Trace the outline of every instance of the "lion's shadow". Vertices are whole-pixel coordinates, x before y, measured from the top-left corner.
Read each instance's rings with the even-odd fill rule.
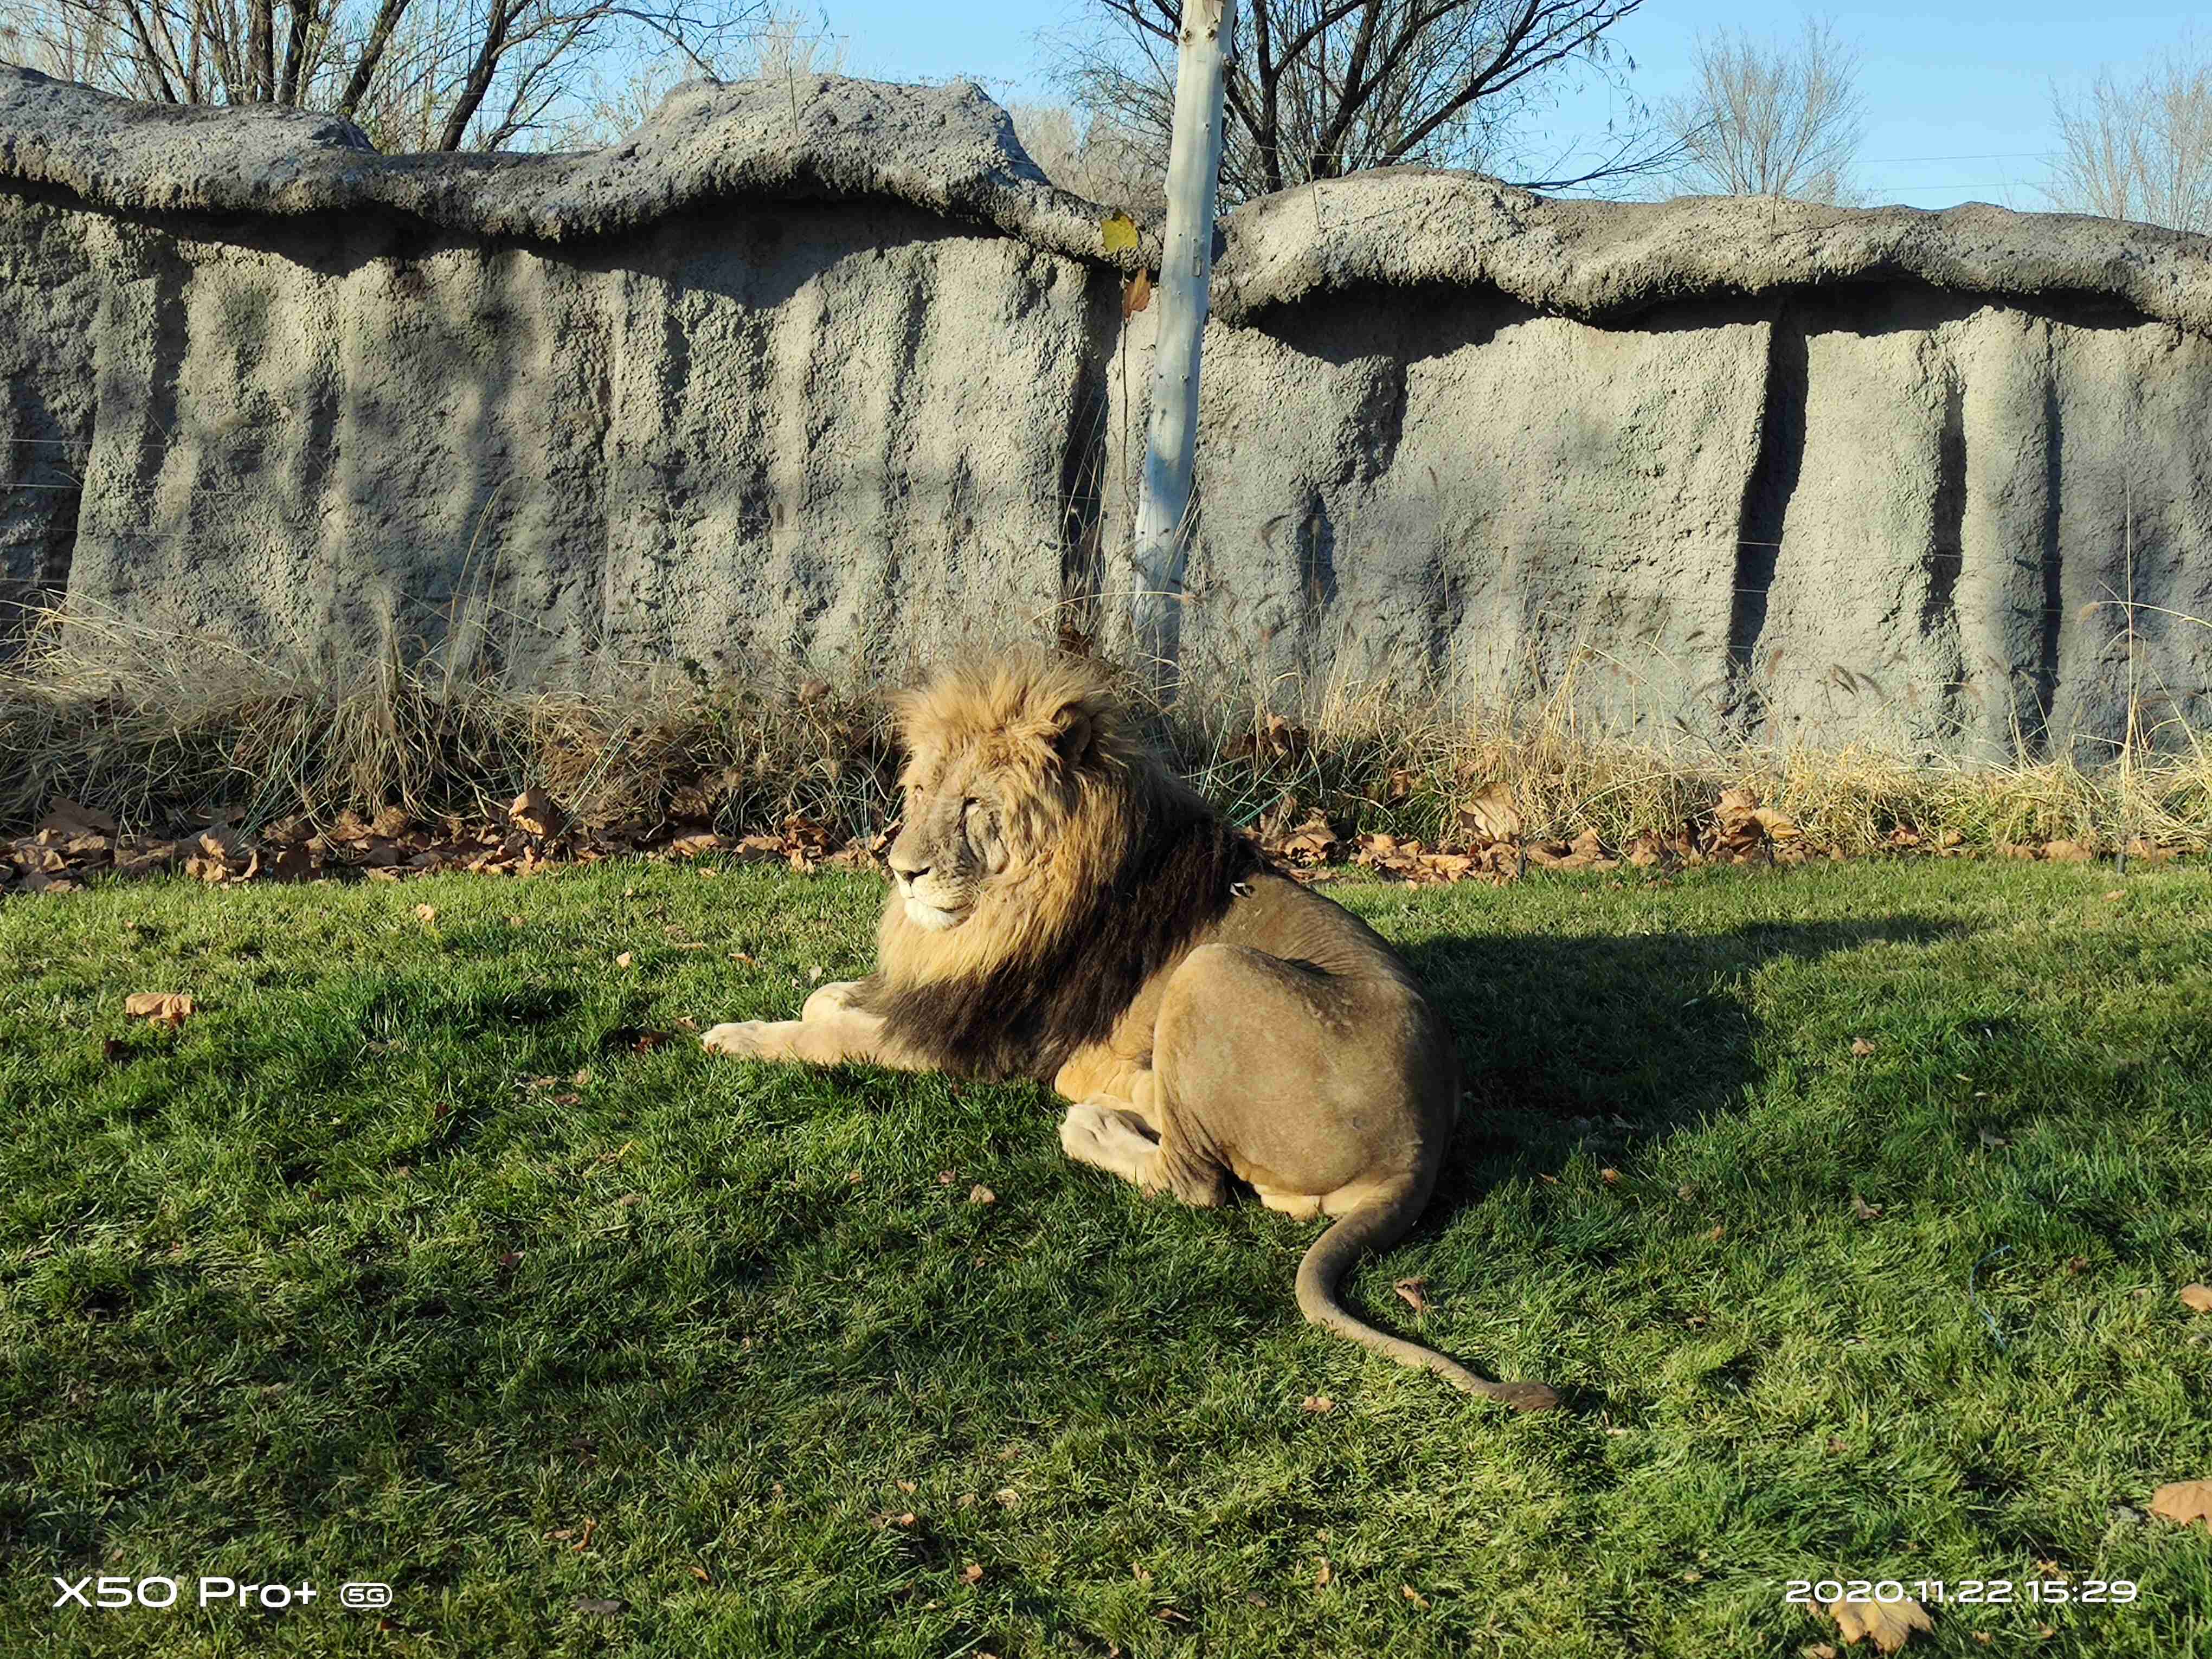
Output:
[[[1730,985],[1778,958],[1808,960],[1878,944],[1927,944],[1968,931],[1956,921],[1900,915],[1875,921],[1754,924],[1721,932],[1644,934],[1466,935],[1436,938],[1401,951],[1458,1033],[1467,1101],[1456,1140],[1421,1231],[1438,1229],[1502,1181],[1557,1172],[1577,1150],[1648,1146],[1737,1101],[1758,1077],[1758,1019]]]

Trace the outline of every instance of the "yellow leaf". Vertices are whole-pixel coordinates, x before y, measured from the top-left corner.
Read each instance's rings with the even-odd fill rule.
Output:
[[[1126,213],[1117,210],[1101,222],[1102,242],[1108,253],[1135,251],[1139,244],[1138,228],[1133,220]]]

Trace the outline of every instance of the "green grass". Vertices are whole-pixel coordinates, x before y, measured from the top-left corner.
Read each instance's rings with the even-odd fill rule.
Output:
[[[534,879],[210,890],[178,880],[0,902],[0,1654],[384,1655],[1792,1655],[1833,1631],[1784,1598],[1790,1578],[2130,1578],[2133,1607],[1944,1607],[1913,1651],[2175,1656],[2212,1645],[2212,1537],[2141,1516],[2155,1486],[2212,1475],[2212,1326],[2174,1295],[2212,1271],[2212,961],[2206,872],[1923,862],[1534,880],[1512,889],[1333,888],[1406,950],[1456,1020],[1470,1070],[1470,1111],[1426,1224],[1350,1285],[1366,1310],[1492,1373],[1560,1385],[1566,1410],[1518,1419],[1326,1337],[1297,1319],[1289,1284],[1311,1229],[1247,1205],[1197,1213],[1063,1163],[1043,1091],[709,1061],[676,1023],[790,1013],[809,982],[866,967],[876,891],[866,878],[614,864]],[[310,1580],[324,1599],[294,1613],[52,1610],[52,1573]],[[130,991],[187,990],[204,1008],[173,1034],[124,1016]],[[387,1624],[332,1605],[349,1577],[395,1584]],[[1437,1304],[1417,1322],[1390,1287],[1413,1274]]]

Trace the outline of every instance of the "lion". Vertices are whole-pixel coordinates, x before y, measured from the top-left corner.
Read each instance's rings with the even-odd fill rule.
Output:
[[[1398,954],[1358,918],[1285,876],[1132,736],[1109,675],[1096,663],[1036,651],[954,665],[899,702],[906,811],[887,857],[894,884],[879,921],[878,969],[866,980],[818,988],[796,1020],[720,1024],[702,1036],[705,1048],[724,1055],[823,1065],[850,1061],[995,1079],[1036,1078],[1069,1101],[1059,1136],[1069,1158],[1196,1206],[1221,1204],[1233,1176],[1275,1211],[1334,1221],[1303,1256],[1295,1283],[1298,1306],[1312,1322],[1467,1391],[1525,1411],[1558,1403],[1543,1384],[1489,1381],[1431,1349],[1380,1332],[1346,1310],[1336,1287],[1353,1261],[1405,1235],[1431,1198],[1459,1109],[1460,1083],[1455,1038]]]

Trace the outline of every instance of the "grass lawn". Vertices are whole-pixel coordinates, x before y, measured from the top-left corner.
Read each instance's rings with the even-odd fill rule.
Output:
[[[878,889],[867,878],[622,864],[536,878],[219,890],[176,880],[0,902],[0,1654],[564,1655],[1794,1655],[1836,1632],[1784,1595],[1792,1578],[2134,1580],[2133,1606],[1940,1606],[1911,1652],[2173,1656],[2212,1651],[2212,1537],[2142,1515],[2156,1486],[2212,1476],[2212,1324],[2175,1295],[2212,1273],[2212,893],[2205,871],[1921,862],[1535,879],[1510,889],[1334,888],[1405,950],[1457,1021],[1472,1082],[1456,1157],[1423,1228],[1347,1285],[1369,1313],[1496,1375],[1558,1384],[1567,1409],[1519,1418],[1322,1334],[1295,1313],[1292,1267],[1316,1231],[1255,1206],[1193,1212],[1063,1162],[1044,1091],[710,1060],[678,1024],[791,1013],[811,981],[865,969]],[[178,1578],[175,1609],[55,1610],[52,1575]],[[288,1612],[189,1608],[198,1575],[317,1585],[320,1599]],[[202,1008],[173,1032],[125,1016],[133,990],[189,991]],[[337,1606],[343,1580],[393,1584],[384,1619]],[[1426,1280],[1425,1316],[1392,1294],[1404,1277]]]

